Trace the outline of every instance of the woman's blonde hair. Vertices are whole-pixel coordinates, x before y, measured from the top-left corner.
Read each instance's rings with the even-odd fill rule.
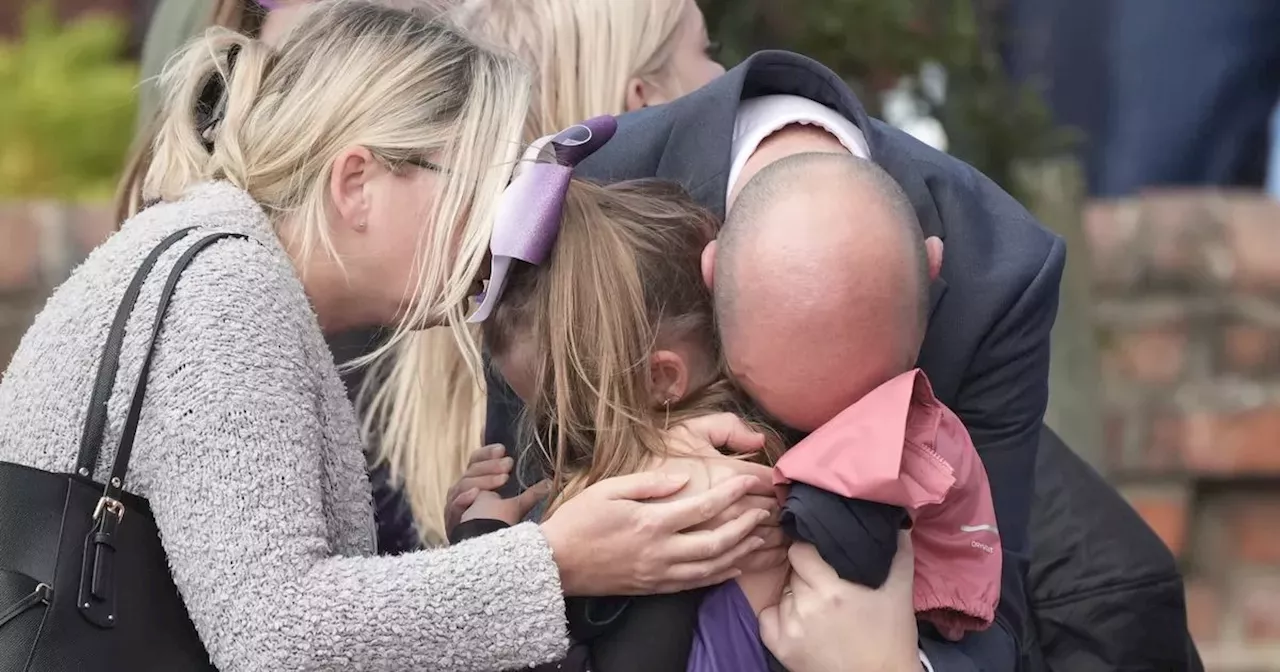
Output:
[[[484,325],[483,341],[494,357],[508,356],[517,341],[532,360],[533,393],[527,401],[523,431],[544,450],[553,478],[554,506],[599,480],[642,470],[649,459],[664,454],[663,428],[684,419],[724,411],[747,413],[749,406],[723,373],[716,340],[711,295],[701,279],[700,255],[718,227],[715,217],[697,205],[677,184],[655,180],[636,180],[603,187],[576,180],[566,198],[559,235],[550,259],[541,266],[519,264],[494,315]],[[710,383],[667,403],[657,403],[649,365],[651,353],[671,342],[691,344],[705,354],[714,374]],[[757,457],[769,463],[781,453],[781,438],[768,431],[766,452]]]
[[[415,325],[443,322],[462,326],[468,295],[488,252],[494,205],[507,183],[521,146],[521,132],[528,105],[528,77],[516,60],[480,47],[448,24],[414,12],[357,0],[338,0],[319,4],[295,27],[278,51],[242,34],[215,27],[176,56],[160,79],[166,97],[142,196],[147,199],[175,200],[193,183],[224,179],[249,192],[274,222],[296,225],[289,238],[299,242],[294,254],[333,253],[326,231],[325,206],[331,161],[344,147],[364,146],[394,170],[429,159],[444,166],[443,185],[418,252],[416,297],[383,352],[403,339]],[[225,116],[204,138],[197,130],[196,111],[203,91],[214,78],[225,82]],[[455,346],[476,369],[480,360],[472,333],[459,326],[452,330]],[[392,359],[388,376],[413,362]],[[229,67],[228,55],[237,50],[234,68]]]
[[[526,136],[531,139],[556,131],[590,117],[624,112],[628,83],[634,77],[660,84],[671,57],[686,5],[695,0],[465,0],[454,10],[457,21],[486,39],[516,52],[527,64],[537,69],[534,98]]]
[[[633,76],[659,81],[670,59],[685,5],[694,0],[461,0],[450,15],[454,21],[490,43],[512,51],[537,73],[525,134],[527,141],[555,132],[592,116],[623,113],[627,84]],[[484,429],[486,396],[483,382],[447,330],[435,329],[410,335],[396,350],[394,372],[375,371],[363,394],[370,434],[377,437],[377,460],[387,463],[394,478],[402,480],[424,541],[435,544],[445,539],[444,510],[448,488],[462,475],[470,452],[479,445]]]
[[[147,119],[143,120],[123,170],[115,198],[116,223],[117,227],[138,212],[143,206],[143,183],[151,163],[151,153],[159,123],[158,119]],[[255,35],[262,23],[265,14],[261,6],[251,0],[215,0],[208,9],[208,15],[204,23],[204,27],[221,27],[249,35]]]

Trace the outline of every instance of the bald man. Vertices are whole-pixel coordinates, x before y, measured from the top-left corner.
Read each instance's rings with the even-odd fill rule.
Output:
[[[767,51],[753,55],[707,86],[671,103],[622,115],[614,139],[576,169],[579,176],[602,182],[655,177],[680,182],[704,208],[735,218],[736,200],[764,168],[789,156],[812,152],[843,154],[868,160],[889,175],[909,201],[926,246],[929,271],[928,320],[916,365],[927,373],[937,397],[961,417],[988,472],[1005,556],[996,626],[956,643],[941,641],[922,628],[920,644],[935,671],[995,669],[981,662],[1002,659],[1002,636],[1013,641],[1023,670],[1046,670],[1045,650],[1066,670],[1083,663],[1097,669],[1195,670],[1181,583],[1171,556],[1148,530],[1144,538],[1116,520],[1141,521],[1110,487],[1057,440],[1039,450],[1048,393],[1049,341],[1065,254],[1064,242],[1037,223],[1021,205],[975,169],[870,116],[840,77],[811,59],[787,52]],[[523,449],[513,438],[519,402],[501,380],[491,375],[486,441],[505,443],[514,454]],[[858,351],[828,363],[831,373],[846,371],[850,381],[832,384],[856,389],[879,353]],[[861,237],[832,251],[827,267],[865,263]],[[858,230],[865,208],[853,203],[847,211],[827,212],[827,227]],[[781,229],[777,241],[802,224],[789,218],[765,218],[761,225]],[[763,278],[785,260],[762,254],[758,270]],[[1034,550],[1027,537],[1034,493],[1038,516]],[[1034,559],[1036,601],[1031,609],[1026,569]],[[766,308],[791,311],[789,303],[814,299],[793,294]],[[1043,494],[1036,483],[1037,474],[1054,476]],[[812,197],[818,190],[802,181],[791,184]],[[509,479],[510,491],[539,479]],[[1083,508],[1070,493],[1089,493]],[[1083,554],[1081,548],[1109,550]]]
[[[714,292],[717,321],[726,360],[735,379],[769,415],[786,426],[806,432],[815,430],[880,385],[915,366],[927,327],[928,288],[940,268],[940,245],[925,242],[909,200],[889,175],[872,162],[843,152],[806,152],[782,158],[761,169],[741,190],[717,239],[703,254],[703,274]]]

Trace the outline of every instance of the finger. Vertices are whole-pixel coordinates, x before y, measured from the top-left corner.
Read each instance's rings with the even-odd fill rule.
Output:
[[[762,547],[743,558],[736,566],[746,574],[772,570],[784,566],[787,560],[786,547],[767,548]]]
[[[794,576],[798,577],[810,586],[840,579],[832,567],[824,561],[818,551],[813,545],[805,543],[796,543],[791,545],[788,554]]]
[[[466,489],[477,488],[483,490],[495,490],[504,484],[509,480],[510,476],[507,472],[494,475],[490,475],[469,477],[462,479],[459,484],[459,489]]]
[[[770,471],[764,474],[752,474],[752,483],[747,493],[753,497],[772,500],[772,503],[768,507],[775,512],[779,507],[776,494],[777,491],[772,481],[772,472]]]
[[[744,513],[755,510],[763,510],[769,512],[769,516],[760,524],[761,528],[754,532],[759,535],[763,535],[766,528],[776,528],[780,526],[780,509],[775,498],[746,495],[713,519],[697,525],[692,529],[710,529],[731,520],[735,519]]]
[[[899,533],[898,542],[898,549],[893,559],[886,584],[892,584],[896,587],[906,586],[906,591],[910,592],[914,577],[914,558],[912,538],[909,530],[904,530]]]
[[[490,460],[495,460],[504,457],[506,453],[505,447],[501,444],[490,444],[481,447],[473,451],[469,457],[468,462],[468,466],[476,463]]]
[[[796,597],[794,591],[795,586],[789,580],[779,597],[778,609],[779,609],[780,622],[784,619],[791,621],[799,618],[798,606]]]
[[[719,516],[731,506],[738,502],[751,486],[753,479],[749,477],[738,477],[720,483],[703,492],[684,499],[653,505],[650,514],[657,518],[659,529],[675,531],[694,527]],[[748,512],[757,522],[765,520],[754,513]]]
[[[673,564],[668,572],[674,582],[684,585],[686,589],[714,585],[727,579],[713,580],[719,577],[735,578],[742,574],[736,565],[741,558],[758,548],[759,540],[753,537],[747,537],[740,541],[727,552],[711,559],[698,561]]]
[[[781,642],[780,606],[771,606],[762,610],[758,616],[760,637],[764,645],[777,657]]]
[[[639,501],[667,497],[681,490],[688,482],[689,474],[669,474],[651,471],[608,478],[588,487],[583,494],[591,492],[606,499]]]
[[[769,526],[776,526],[780,525],[780,506],[776,497],[771,495],[763,496],[756,494],[747,494],[742,499],[739,505],[746,509],[758,509],[770,512],[770,517],[763,522],[762,525]]]
[[[549,480],[544,480],[528,488],[515,497],[516,502],[520,512],[520,517],[523,518],[550,493],[551,488],[551,484]]]
[[[702,530],[677,534],[672,537],[666,560],[672,563],[720,560],[742,548],[744,544],[751,547],[745,552],[741,553],[725,566],[735,564],[738,559],[747,552],[757,550],[765,543],[759,537],[753,536],[751,532],[766,514],[760,511],[746,513],[731,521],[711,530]]]
[[[657,594],[670,594],[718,585],[737,578],[741,576],[742,572],[734,567],[721,572],[709,575],[704,578],[699,578],[661,583],[653,592]]]
[[[820,592],[818,587],[805,581],[799,574],[792,572],[789,577],[787,587],[784,592],[784,596],[789,597],[795,596],[799,600],[808,600]]]
[[[740,459],[731,458],[737,463],[734,470],[740,475],[753,476],[756,480],[749,492],[754,497],[766,498],[774,501],[772,506],[777,507],[777,498],[773,478],[774,473],[772,468],[762,464],[744,461]]]
[[[766,518],[764,522],[758,525],[752,532],[753,535],[762,539],[764,543],[762,549],[772,550],[785,548],[788,542],[788,538],[785,532],[780,526],[773,524]]]
[[[502,474],[506,474],[510,472],[514,464],[514,460],[508,456],[495,459],[489,459],[477,462],[472,462],[468,467],[464,475],[466,477],[475,477]]]
[[[473,488],[463,492],[449,502],[448,507],[447,515],[450,520],[457,520],[465,510],[473,505],[479,494],[480,490]]]
[[[716,447],[726,448],[735,453],[749,453],[763,450],[765,443],[764,435],[752,429],[739,417],[730,413],[719,413],[691,419],[680,424],[695,437],[705,441]]]

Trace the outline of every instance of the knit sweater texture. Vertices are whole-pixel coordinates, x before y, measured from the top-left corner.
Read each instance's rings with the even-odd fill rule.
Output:
[[[100,482],[109,471],[165,276],[179,254],[203,234],[224,231],[250,237],[218,241],[195,257],[177,285],[159,340],[125,489],[149,500],[177,586],[214,664],[224,672],[296,670],[501,670],[548,662],[564,654],[567,634],[558,570],[538,526],[526,523],[451,547],[376,558],[369,482],[356,419],[308,298],[289,258],[259,207],[246,193],[224,182],[194,186],[183,200],[147,208],[92,254],[53,295],[24,338],[0,384],[0,459],[58,473],[72,472],[97,364],[120,298],[143,258],[168,234],[193,225],[200,229],[164,253],[146,283],[129,322],[96,477]]]

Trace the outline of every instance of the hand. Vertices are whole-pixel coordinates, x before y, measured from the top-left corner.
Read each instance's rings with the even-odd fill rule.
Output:
[[[785,667],[793,672],[917,672],[922,669],[917,648],[917,632],[912,595],[914,560],[909,532],[899,534],[899,548],[885,584],[877,590],[842,580],[810,544],[793,544],[789,552],[793,574],[778,606],[765,609],[760,615],[761,639]]]
[[[463,514],[477,499],[481,492],[494,491],[506,483],[514,464],[513,460],[505,455],[505,448],[500,444],[491,444],[475,450],[470,456],[466,470],[462,478],[449,489],[446,496],[446,530],[453,530],[461,520]]]
[[[709,450],[718,455],[720,448],[726,448],[735,453],[742,455],[749,455],[763,450],[765,443],[765,436],[751,429],[741,418],[730,413],[719,413],[695,418],[682,422],[664,432],[664,440],[670,455],[707,455]]]
[[[486,490],[479,492],[474,502],[461,516],[460,521],[463,522],[474,519],[500,520],[511,526],[521,522],[528,513],[535,506],[550,492],[550,482],[545,480],[523,491],[515,497],[505,499],[495,492]]]
[[[727,412],[695,418],[681,423],[666,432],[664,436],[669,457],[655,464],[656,470],[671,474],[688,474],[691,478],[690,485],[673,499],[682,499],[703,492],[710,487],[738,476],[749,476],[756,479],[747,495],[707,522],[694,526],[693,530],[709,530],[718,528],[754,509],[767,510],[771,515],[751,533],[764,541],[759,548],[743,557],[736,566],[745,573],[771,569],[784,563],[789,541],[780,526],[778,518],[780,507],[772,482],[772,468],[736,457],[726,456],[718,449],[724,447],[746,456],[764,447],[764,437],[750,428],[737,416]]]
[[[767,510],[770,516],[753,530],[752,534],[762,539],[762,545],[737,563],[737,567],[745,573],[762,571],[780,566],[787,561],[787,549],[790,542],[780,525],[780,506],[772,481],[772,468],[756,463],[718,454],[703,459],[708,487],[742,475],[754,479],[753,484],[747,495],[707,522],[691,528],[695,530],[714,529],[733,520],[750,510]]]
[[[602,480],[561,505],[541,527],[560,570],[562,590],[568,596],[634,595],[671,593],[720,583],[742,574],[734,565],[763,542],[750,532],[770,515],[765,510],[752,510],[713,530],[683,531],[712,519],[737,502],[753,487],[755,479],[743,477],[731,479],[687,500],[658,503],[644,501],[673,495],[688,483],[688,476],[645,472]]]

